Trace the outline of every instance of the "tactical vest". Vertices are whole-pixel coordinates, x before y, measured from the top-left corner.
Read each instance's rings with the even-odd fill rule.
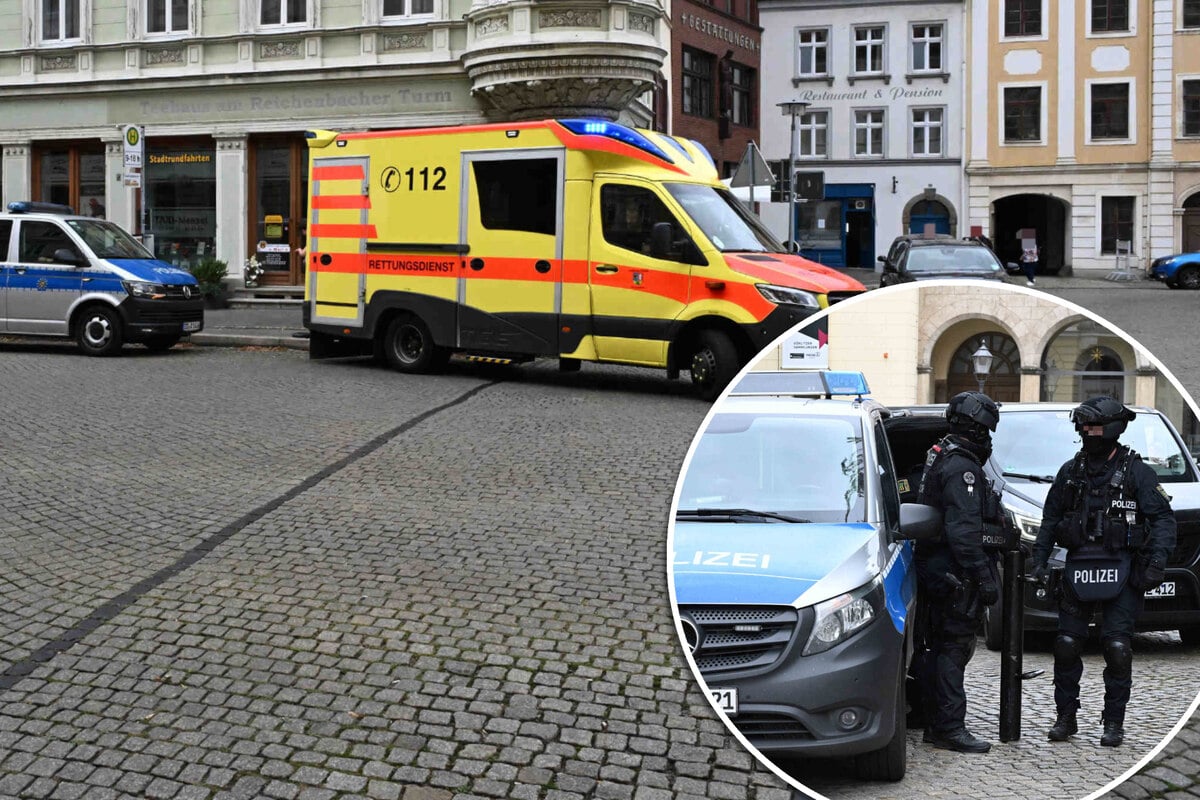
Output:
[[[1064,490],[1063,507],[1066,511],[1056,533],[1056,542],[1069,551],[1089,544],[1100,544],[1109,552],[1140,549],[1148,539],[1146,522],[1138,503],[1131,473],[1141,458],[1132,449],[1126,448],[1108,479],[1101,487],[1093,487],[1086,470],[1086,456],[1081,452],[1077,454],[1071,467]]]
[[[981,503],[981,518],[984,524],[982,535],[982,543],[985,550],[990,552],[1012,550],[1019,546],[1019,533],[1016,528],[1005,524],[1000,493],[993,488],[993,482],[985,477],[985,485],[980,493]],[[976,454],[952,440],[942,440],[931,448],[928,452],[918,494],[918,502],[928,504],[927,479],[945,458],[953,454],[963,455],[976,464],[982,466]],[[944,537],[940,536],[936,541],[944,541]]]

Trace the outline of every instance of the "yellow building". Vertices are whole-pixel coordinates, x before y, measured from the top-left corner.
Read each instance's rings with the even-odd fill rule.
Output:
[[[1023,230],[1034,229],[1044,271],[1109,272],[1116,268],[1120,249],[1128,242],[1129,264],[1136,273],[1156,257],[1200,248],[1200,0],[1085,0],[1076,3],[1045,0],[985,0],[971,3],[967,21],[967,166],[969,223],[990,235],[1003,261],[1016,261]]]

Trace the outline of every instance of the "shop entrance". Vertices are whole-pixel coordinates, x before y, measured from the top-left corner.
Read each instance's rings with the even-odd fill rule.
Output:
[[[1022,194],[1003,198],[993,203],[994,220],[992,240],[995,252],[1003,263],[1019,263],[1022,250],[1020,234],[1023,229],[1036,230],[1036,239],[1040,257],[1037,271],[1041,274],[1058,274],[1066,263],[1068,203],[1051,196],[1042,194]]]
[[[247,256],[254,255],[264,270],[259,279],[261,285],[299,286],[303,284],[303,263],[296,249],[306,245],[307,238],[308,149],[304,138],[255,138],[249,148],[250,194],[248,203],[250,239]]]

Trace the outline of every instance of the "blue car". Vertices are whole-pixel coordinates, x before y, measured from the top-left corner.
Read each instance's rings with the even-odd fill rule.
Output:
[[[1175,289],[1180,288],[1193,290],[1200,289],[1200,252],[1195,252],[1172,255],[1156,259],[1152,264],[1149,276],[1154,279],[1164,281],[1169,288]]]

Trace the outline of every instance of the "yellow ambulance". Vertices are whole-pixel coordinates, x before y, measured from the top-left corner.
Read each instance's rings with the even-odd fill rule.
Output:
[[[539,357],[557,357],[562,370],[576,369],[583,360],[665,368],[673,379],[686,369],[703,398],[714,399],[745,362],[784,330],[831,303],[865,290],[855,279],[788,253],[722,184],[709,153],[694,141],[595,119],[569,119],[459,127],[349,133],[310,131],[309,217],[304,314],[312,359],[370,353],[405,373],[437,370],[454,352],[485,361],[524,362]]]

